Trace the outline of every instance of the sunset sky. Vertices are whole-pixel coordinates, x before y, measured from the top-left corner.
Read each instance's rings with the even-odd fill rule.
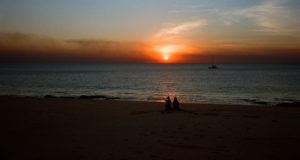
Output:
[[[210,63],[213,56],[217,63],[300,63],[300,0],[294,0],[159,0],[24,0],[0,0],[0,62],[53,62],[62,63],[67,62],[92,63],[103,62],[108,63],[113,62],[136,63]]]

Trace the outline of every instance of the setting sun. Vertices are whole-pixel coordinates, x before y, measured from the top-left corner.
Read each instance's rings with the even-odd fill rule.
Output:
[[[175,44],[165,44],[163,45],[153,45],[153,47],[151,47],[151,51],[153,51],[149,53],[155,53],[151,55],[159,62],[162,63],[175,63],[180,61],[180,56],[181,58],[182,53],[188,53],[185,51],[188,51],[186,46]]]

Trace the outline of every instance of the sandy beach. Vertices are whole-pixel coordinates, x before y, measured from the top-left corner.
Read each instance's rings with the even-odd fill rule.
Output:
[[[177,160],[181,159],[192,160],[238,159],[248,160],[261,159],[265,160],[288,159],[300,159],[299,147],[300,143],[300,107],[277,107],[255,106],[227,105],[193,104],[181,104],[182,111],[164,112],[164,103],[152,102],[142,102],[111,100],[105,100],[101,101],[77,99],[46,98],[2,96],[0,118],[1,127],[0,160],[39,159],[44,160],[51,159],[70,159],[75,160],[84,159],[119,160],[146,159]]]

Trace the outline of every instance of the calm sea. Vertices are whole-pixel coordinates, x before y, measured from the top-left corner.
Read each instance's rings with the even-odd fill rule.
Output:
[[[218,64],[219,69],[214,70],[208,69],[209,65],[205,64],[50,64],[0,64],[0,95],[11,95],[42,96],[49,95],[61,97],[78,97],[82,95],[92,96],[95,95],[100,95],[117,98],[124,100],[160,101],[167,96],[177,96],[180,102],[213,103],[240,104],[259,104],[274,105],[279,103],[300,101],[300,64],[291,65],[283,64]]]

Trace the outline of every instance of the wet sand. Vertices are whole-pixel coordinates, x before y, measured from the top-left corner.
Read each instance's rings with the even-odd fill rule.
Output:
[[[300,107],[277,107],[255,106],[227,105],[193,104],[182,104],[181,106],[185,111],[164,112],[164,103],[105,100],[101,101],[78,99],[43,98],[0,96],[1,104],[0,119],[1,127],[0,160],[39,159],[70,159],[75,160],[79,159],[124,160],[141,159],[178,160],[185,159],[189,160],[240,159],[247,160],[260,159],[269,160],[284,159],[300,159]]]

